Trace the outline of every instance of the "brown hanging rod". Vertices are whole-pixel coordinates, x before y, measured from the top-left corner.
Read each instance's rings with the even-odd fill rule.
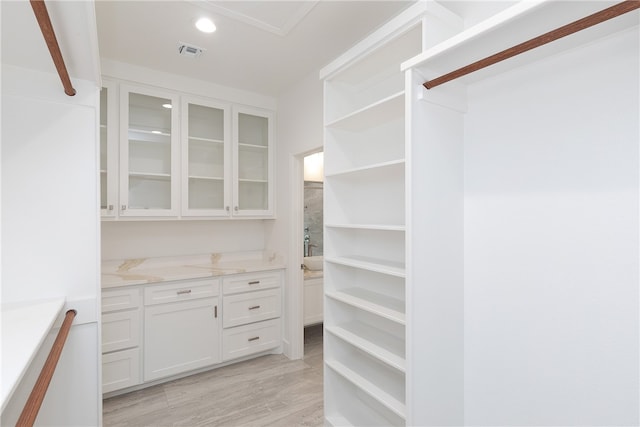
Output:
[[[76,95],[76,91],[73,87],[68,74],[60,49],[44,0],[30,0],[31,5],[54,63],[63,85],[65,94],[72,96]]]
[[[77,313],[76,310],[68,310],[48,356],[36,382],[29,396],[21,414],[17,422],[16,426],[21,427],[29,427],[33,426],[45,396],[59,359],[72,324],[73,320]]]
[[[625,1],[563,26],[539,36],[480,60],[431,80],[425,82],[423,85],[426,89],[431,89],[442,84],[479,70],[556,40],[624,14],[640,8],[640,0],[625,0]]]

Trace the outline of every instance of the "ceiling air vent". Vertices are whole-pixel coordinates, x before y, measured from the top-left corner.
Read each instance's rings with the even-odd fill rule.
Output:
[[[180,42],[178,45],[178,50],[179,54],[183,56],[195,58],[199,56],[203,53],[204,49],[196,46]]]

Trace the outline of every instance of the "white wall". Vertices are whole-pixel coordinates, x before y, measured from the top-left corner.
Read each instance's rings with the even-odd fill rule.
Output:
[[[74,80],[77,96],[69,97],[64,94],[57,75],[2,65],[2,289],[2,303],[20,302],[55,297],[66,297],[68,308],[79,309],[37,423],[49,425],[98,425],[101,409],[98,348],[97,297],[99,286],[99,239],[97,131],[98,88],[91,82]],[[69,402],[74,402],[73,410],[69,411]]]
[[[297,255],[292,249],[295,245],[294,239],[300,236],[293,231],[296,226],[302,227],[302,221],[296,224],[303,214],[302,185],[302,169],[298,170],[300,182],[292,182],[292,172],[294,164],[294,156],[321,147],[323,143],[323,87],[318,75],[318,71],[314,71],[301,81],[291,86],[289,90],[282,94],[278,100],[278,116],[276,158],[276,193],[277,219],[266,226],[266,247],[287,254],[288,266],[286,281],[285,306],[290,316],[285,318],[285,353],[300,358],[302,354],[291,353],[290,342],[302,338],[302,330],[296,331],[289,328],[291,321],[297,322],[296,316],[302,316],[302,286],[299,266],[302,259],[302,248]],[[299,205],[292,208],[292,201],[294,188],[300,188]]]
[[[477,84],[469,90],[469,113],[466,118],[465,167],[465,425],[511,425],[561,426],[574,425],[639,425],[639,415],[639,192],[639,96],[638,29]]]
[[[215,221],[132,221],[110,222],[106,221],[102,223],[102,260],[202,254],[221,252],[256,251],[265,249],[264,222],[269,220],[217,220]]]

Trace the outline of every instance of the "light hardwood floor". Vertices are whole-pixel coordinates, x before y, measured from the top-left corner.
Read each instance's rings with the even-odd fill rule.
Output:
[[[103,426],[256,426],[277,426],[286,427],[323,425],[323,380],[322,325],[305,329],[305,355],[303,360],[292,361],[281,355],[270,355],[239,363],[104,400],[103,405]]]

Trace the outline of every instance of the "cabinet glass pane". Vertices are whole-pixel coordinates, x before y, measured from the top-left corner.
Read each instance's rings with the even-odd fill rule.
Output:
[[[107,209],[107,129],[107,93],[108,89],[103,87],[100,93],[100,190],[100,203],[101,209]]]
[[[171,193],[171,111],[171,100],[134,93],[129,93],[129,126],[128,130],[129,150],[129,206],[133,209],[170,209]]]
[[[268,181],[269,137],[268,118],[243,113],[239,113],[238,118],[238,196],[239,208],[245,210],[268,210]]]
[[[224,148],[224,110],[192,104],[188,104],[188,197],[189,209],[224,209],[224,161],[225,157]]]

